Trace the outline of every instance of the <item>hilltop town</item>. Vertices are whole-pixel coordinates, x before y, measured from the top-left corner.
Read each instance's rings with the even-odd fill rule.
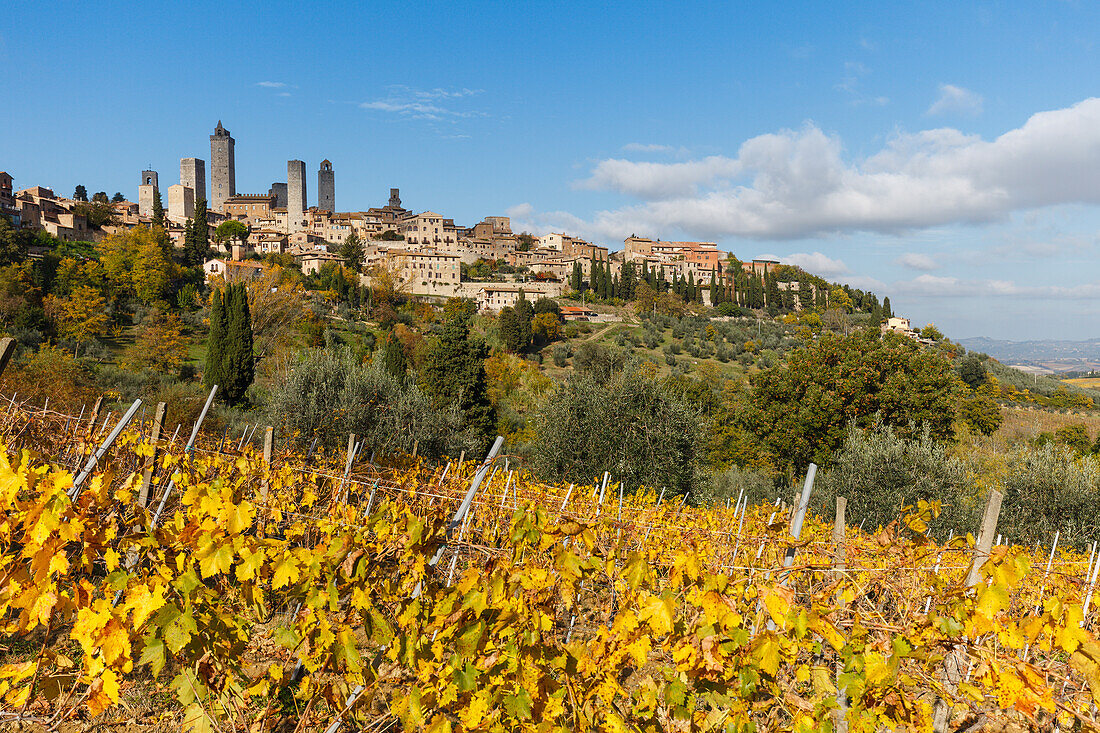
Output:
[[[521,290],[534,297],[557,297],[594,288],[593,282],[606,278],[610,296],[631,300],[635,283],[645,281],[712,307],[726,301],[745,308],[775,306],[796,312],[811,304],[827,308],[831,290],[823,281],[769,259],[741,261],[712,242],[663,240],[630,235],[617,250],[560,231],[539,236],[514,232],[508,216],[488,216],[469,227],[434,211],[405,209],[398,188],[392,188],[384,206],[341,212],[336,205],[336,172],[331,161],[322,160],[317,171],[315,206],[311,204],[305,161],[288,160],[286,181],[273,182],[266,193],[240,193],[236,186],[235,139],[219,120],[210,137],[209,192],[206,161],[192,156],[180,159],[179,181],[162,190],[159,171],[142,170],[135,203],[119,193],[108,203],[105,191],[88,200],[86,191],[77,190],[70,199],[40,185],[16,190],[12,175],[0,171],[0,208],[20,229],[46,232],[61,242],[94,241],[137,226],[161,226],[174,247],[182,249],[197,220],[205,222],[206,238],[214,247],[201,262],[208,278],[249,279],[261,276],[264,256],[290,256],[305,274],[317,273],[328,263],[346,263],[360,273],[361,285],[371,286],[380,273],[406,295],[435,299],[462,297],[476,301],[480,310],[497,311],[516,304]],[[216,236],[224,222],[240,222],[231,237]]]

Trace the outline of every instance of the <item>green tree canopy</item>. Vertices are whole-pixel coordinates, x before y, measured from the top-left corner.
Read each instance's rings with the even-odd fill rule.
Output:
[[[388,373],[396,377],[404,378],[406,373],[407,365],[403,346],[391,329],[386,332],[375,351],[374,360]]]
[[[355,232],[351,232],[345,239],[340,248],[339,252],[344,261],[345,266],[357,272],[361,271],[365,254],[365,249],[362,241]]]
[[[988,382],[988,374],[982,360],[978,355],[971,353],[959,361],[957,368],[960,379],[971,388],[976,388]]]
[[[719,419],[736,423],[757,440],[756,451],[765,453],[773,466],[801,473],[811,461],[824,465],[840,445],[850,425],[867,426],[877,419],[897,429],[902,437],[907,437],[911,426],[927,425],[934,439],[950,438],[960,387],[947,358],[936,350],[924,349],[905,336],[862,330],[846,337],[830,333],[791,354],[788,363],[764,369],[752,378],[751,385],[734,411]]]
[[[236,220],[228,220],[219,224],[215,231],[214,239],[220,246],[238,239],[242,243],[246,242],[249,235],[249,228],[241,222]]]

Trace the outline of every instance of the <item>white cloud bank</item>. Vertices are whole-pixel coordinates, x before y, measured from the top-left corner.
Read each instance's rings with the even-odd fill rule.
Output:
[[[1067,203],[1100,203],[1100,99],[1090,98],[1068,108],[1037,113],[1020,126],[990,141],[949,128],[895,134],[879,152],[862,161],[845,161],[841,141],[809,122],[801,130],[784,130],[751,138],[742,144],[736,157],[718,156],[683,162],[661,163],[611,159],[599,161],[577,187],[616,192],[641,200],[637,204],[598,212],[588,221],[559,211],[536,217],[547,225],[614,240],[635,232],[668,237],[675,231],[704,238],[727,236],[780,240],[860,231],[894,233],[950,224],[986,222],[1005,219],[1011,212]]]

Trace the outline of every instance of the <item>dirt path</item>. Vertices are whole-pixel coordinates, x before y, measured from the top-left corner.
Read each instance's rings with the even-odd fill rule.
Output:
[[[599,331],[597,331],[584,338],[579,340],[579,343],[582,343],[595,340],[608,333],[617,327],[628,325],[623,323],[614,323]]]

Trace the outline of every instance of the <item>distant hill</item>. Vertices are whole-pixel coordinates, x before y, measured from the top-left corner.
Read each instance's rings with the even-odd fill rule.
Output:
[[[1100,338],[1081,341],[1047,340],[1011,341],[978,337],[959,340],[960,344],[969,350],[985,353],[1008,365],[1041,373],[1056,373],[1074,371],[1088,371],[1100,369]]]

